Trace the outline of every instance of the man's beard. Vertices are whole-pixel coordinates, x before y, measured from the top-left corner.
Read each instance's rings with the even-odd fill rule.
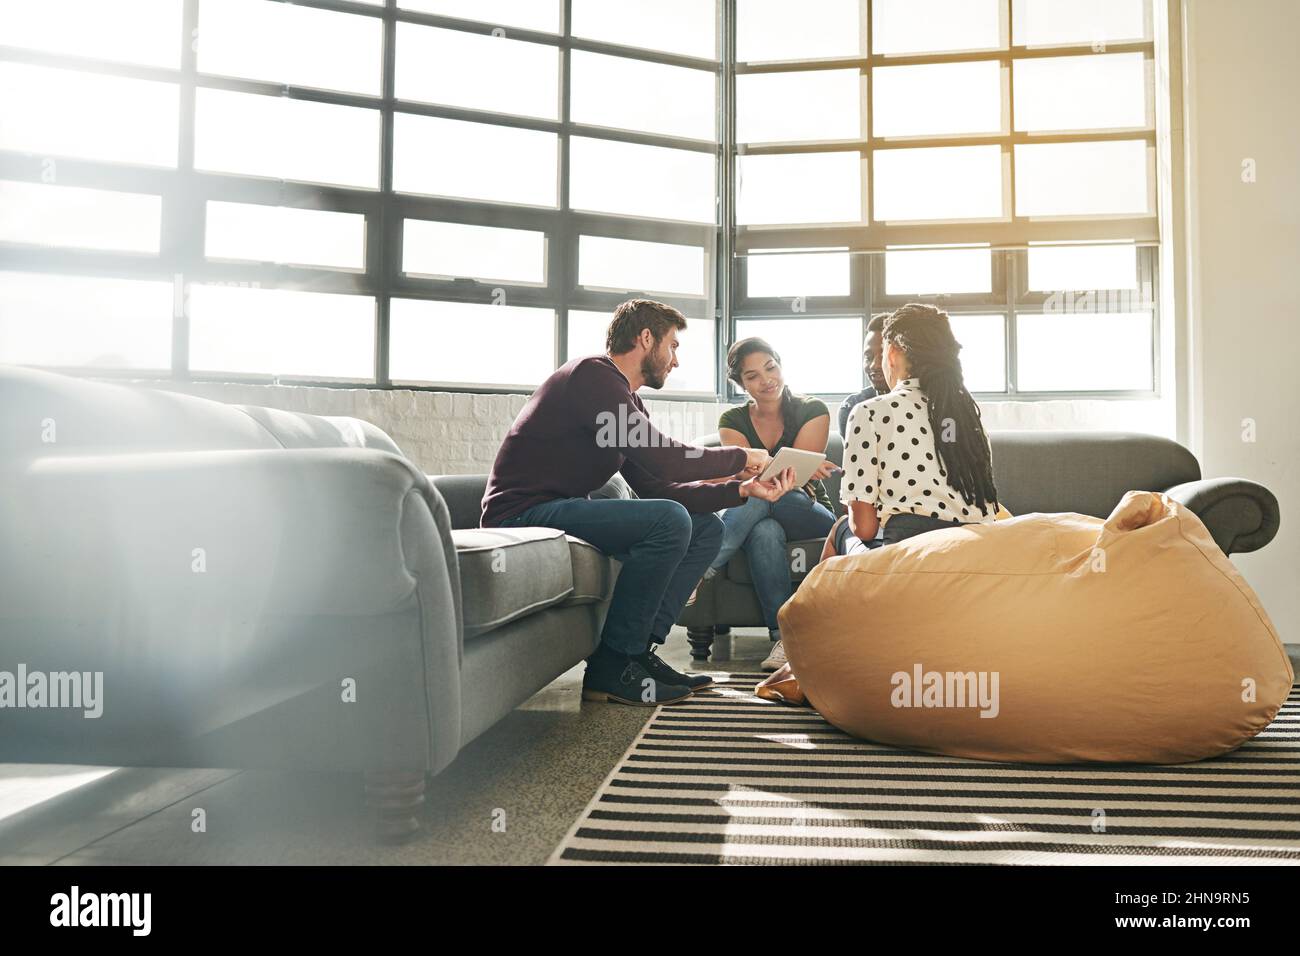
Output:
[[[666,382],[667,369],[665,365],[660,361],[655,353],[649,353],[642,360],[641,371],[645,385],[657,390],[663,388]]]

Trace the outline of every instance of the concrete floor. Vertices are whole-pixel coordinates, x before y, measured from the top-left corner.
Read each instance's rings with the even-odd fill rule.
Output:
[[[359,775],[217,770],[174,770],[0,765],[0,864],[541,864],[546,860],[652,713],[652,709],[580,702],[581,666],[566,673],[465,749],[429,786],[424,832],[412,842],[395,848],[377,845],[371,838]],[[738,631],[732,660],[708,665],[707,670],[754,670],[769,646],[763,630]],[[688,666],[689,654],[684,631],[675,628],[663,657],[676,667]],[[1288,645],[1289,656],[1300,672],[1300,646]],[[206,830],[195,827],[195,811],[204,811]],[[493,830],[494,816],[506,823],[503,833]]]
[[[541,864],[547,859],[653,711],[649,708],[580,702],[581,665],[562,676],[462,751],[452,765],[430,782],[424,831],[409,844],[388,848],[372,841],[359,775],[252,771],[127,769],[0,765],[0,864],[322,864]],[[769,648],[765,631],[751,630],[735,638],[734,660],[707,665],[710,670],[753,670]],[[684,630],[676,627],[662,656],[679,669],[688,666],[689,652]]]

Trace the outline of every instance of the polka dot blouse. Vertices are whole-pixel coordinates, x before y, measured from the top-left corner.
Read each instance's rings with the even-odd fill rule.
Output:
[[[875,505],[882,524],[892,515],[907,513],[964,523],[993,522],[996,508],[984,511],[966,503],[946,481],[946,473],[939,461],[929,418],[928,401],[916,377],[899,381],[892,391],[855,405],[847,421],[840,497],[842,502],[860,501]]]

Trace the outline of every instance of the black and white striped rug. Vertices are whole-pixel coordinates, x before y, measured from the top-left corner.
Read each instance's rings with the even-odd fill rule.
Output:
[[[926,754],[855,739],[834,728],[814,712],[761,701],[751,694],[763,674],[735,673],[715,689],[684,704],[658,708],[551,858],[552,864],[963,864],[1112,865],[1229,864],[1300,865],[1300,685],[1294,687],[1280,715],[1264,732],[1234,752],[1213,760],[1176,766],[1011,764]]]

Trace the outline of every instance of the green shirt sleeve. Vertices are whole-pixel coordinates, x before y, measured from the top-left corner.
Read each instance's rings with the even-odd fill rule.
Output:
[[[829,416],[829,410],[825,403],[821,400],[816,398],[809,398],[804,401],[799,420],[801,427],[810,421],[820,416]]]
[[[721,413],[718,422],[719,429],[728,428],[747,435],[747,430],[741,416],[748,417],[746,406],[734,406]]]

